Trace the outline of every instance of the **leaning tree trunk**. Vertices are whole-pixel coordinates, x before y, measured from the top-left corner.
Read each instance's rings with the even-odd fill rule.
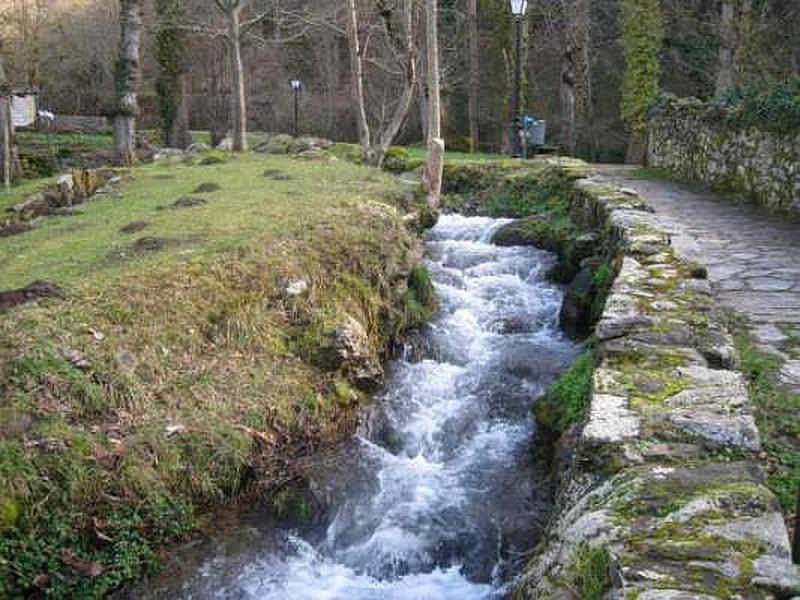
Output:
[[[427,67],[428,73],[428,147],[429,153],[426,167],[425,182],[429,208],[434,211],[439,209],[441,191],[445,144],[441,136],[440,89],[438,39],[438,13],[437,0],[426,0]]]
[[[116,70],[116,85],[117,105],[113,120],[114,154],[117,164],[128,167],[136,162],[135,144],[136,118],[138,111],[137,89],[140,75],[140,65],[139,61],[142,17],[141,12],[141,0],[121,0],[121,10],[120,15],[121,31],[120,50]]]
[[[373,166],[381,166],[386,152],[397,136],[408,114],[411,107],[417,82],[416,61],[416,55],[413,32],[414,0],[403,0],[402,4],[403,18],[403,62],[402,67],[405,77],[401,94],[394,111],[388,123],[381,132],[379,142],[372,150]]]
[[[241,6],[238,0],[230,3],[227,11],[228,21],[228,38],[232,91],[233,152],[246,152],[248,148],[246,133],[246,104],[243,63],[241,53],[241,37],[240,18]]]
[[[469,49],[468,55],[469,59],[468,106],[468,113],[470,137],[470,151],[475,152],[479,146],[479,101],[480,79],[480,67],[479,34],[477,12],[477,0],[467,0],[468,39]]]

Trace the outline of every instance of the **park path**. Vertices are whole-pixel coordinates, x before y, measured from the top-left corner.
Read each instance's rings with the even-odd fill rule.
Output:
[[[668,231],[678,252],[696,259],[707,266],[710,280],[722,305],[733,309],[752,321],[755,334],[763,348],[782,356],[785,360],[781,375],[783,382],[800,393],[800,222],[774,216],[755,206],[672,182],[638,177],[634,168],[616,165],[595,165],[592,172],[597,179],[609,180],[634,190],[654,209]]]

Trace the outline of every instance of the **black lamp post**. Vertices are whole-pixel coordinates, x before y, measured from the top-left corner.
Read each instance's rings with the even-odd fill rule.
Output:
[[[511,129],[512,137],[511,143],[513,155],[521,155],[522,153],[520,134],[520,128],[522,104],[521,99],[522,75],[522,25],[526,14],[527,6],[527,0],[510,0],[511,6],[511,10],[515,18],[516,24],[515,80],[512,98],[512,125]]]
[[[297,138],[299,126],[298,124],[299,118],[299,95],[302,85],[301,81],[298,79],[293,79],[290,81],[290,85],[293,91],[294,99],[293,135]]]

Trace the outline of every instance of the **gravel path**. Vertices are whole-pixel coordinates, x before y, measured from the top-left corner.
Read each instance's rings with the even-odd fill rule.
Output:
[[[784,383],[800,392],[800,223],[772,216],[757,207],[667,181],[638,178],[632,168],[615,165],[598,165],[593,168],[596,177],[610,180],[637,191],[656,211],[659,218],[672,235],[674,247],[680,252],[696,258],[708,267],[710,281],[716,288],[721,303],[745,316],[753,323],[755,334],[764,348],[787,359],[781,373]]]

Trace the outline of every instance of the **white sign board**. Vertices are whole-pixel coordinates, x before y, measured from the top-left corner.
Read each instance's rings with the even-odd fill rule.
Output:
[[[12,115],[12,125],[14,128],[30,126],[35,123],[36,117],[36,95],[31,94],[25,95],[12,95],[12,105],[11,109]]]

